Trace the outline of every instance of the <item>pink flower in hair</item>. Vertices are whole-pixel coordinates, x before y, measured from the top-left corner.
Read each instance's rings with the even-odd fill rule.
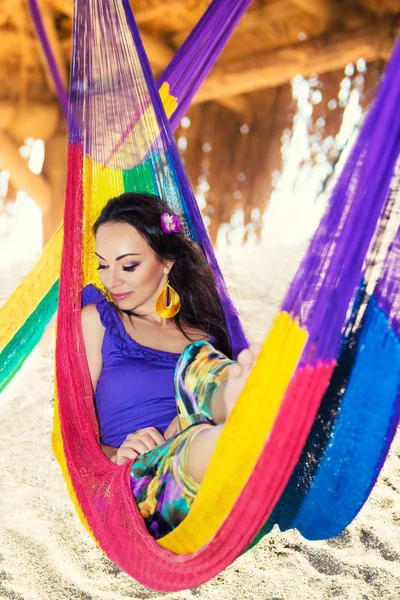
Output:
[[[178,217],[174,215],[170,215],[170,214],[166,212],[161,215],[161,225],[162,229],[165,234],[170,234],[175,232],[177,233],[181,231],[181,225]]]

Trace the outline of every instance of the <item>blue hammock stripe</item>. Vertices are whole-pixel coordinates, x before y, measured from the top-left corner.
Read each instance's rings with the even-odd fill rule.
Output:
[[[29,355],[40,340],[44,332],[46,327],[57,309],[59,285],[59,281],[56,281],[18,332],[0,354],[0,392],[2,392],[7,385],[22,366]]]

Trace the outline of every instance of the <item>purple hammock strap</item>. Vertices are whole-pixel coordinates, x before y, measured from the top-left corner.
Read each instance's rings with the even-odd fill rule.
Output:
[[[170,84],[170,94],[178,98],[178,106],[170,119],[170,125],[173,131],[177,128],[198,89],[206,78],[233,32],[239,21],[253,0],[213,0],[204,14],[157,81],[158,88],[166,81]],[[56,90],[62,111],[66,120],[68,119],[68,93],[64,85],[44,26],[42,17],[37,0],[28,0],[32,17]]]
[[[141,40],[139,32],[130,7],[129,0],[122,0],[128,25],[131,31],[150,97],[160,129],[160,135],[170,152],[183,197],[185,201],[185,207],[189,215],[191,223],[199,242],[202,246],[213,271],[220,299],[224,311],[233,357],[236,358],[238,353],[244,348],[248,346],[248,340],[241,323],[236,309],[229,295],[209,238],[193,192],[176,145],[152,75],[150,65]]]
[[[63,82],[53,53],[51,47],[44,25],[41,13],[38,5],[37,0],[28,0],[29,5],[33,21],[47,62],[60,104],[64,117],[67,121],[68,117],[68,94]]]
[[[387,202],[391,182],[400,151],[400,121],[398,113],[400,102],[400,39],[395,48],[375,98],[366,116],[356,141],[331,195],[328,208],[310,244],[308,251],[293,280],[283,304],[283,309],[299,317],[300,324],[308,329],[309,335],[305,356],[311,347],[315,356],[329,360],[336,356],[341,342],[341,332],[349,306],[354,299],[358,286],[363,275],[364,261],[375,235],[385,226],[383,215]]]
[[[158,81],[159,87],[163,81],[168,81],[172,95],[178,97],[178,107],[171,117],[170,122],[171,129],[174,131],[187,110],[193,98],[215,63],[240,20],[253,0],[213,0],[205,13],[173,58]]]

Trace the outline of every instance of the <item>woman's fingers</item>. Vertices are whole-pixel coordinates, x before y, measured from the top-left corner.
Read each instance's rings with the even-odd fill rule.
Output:
[[[156,446],[158,445],[149,433],[145,433],[140,439],[140,441],[145,445],[147,449],[146,451],[150,450]]]
[[[164,437],[154,428],[145,428],[128,435],[125,441],[134,441],[138,439],[142,441],[146,444],[150,443],[148,450],[152,449],[155,446],[161,444],[165,441]]]
[[[125,464],[127,461],[136,459],[139,454],[139,453],[134,450],[131,448],[125,446],[121,446],[118,450],[117,452],[116,459],[116,464],[119,465]]]
[[[139,437],[134,437],[126,441],[124,444],[138,452],[142,453],[151,450],[157,446],[153,439],[149,434],[143,434]]]
[[[143,432],[139,435],[132,436],[131,438],[126,440],[125,444],[137,451],[141,448],[142,452],[146,452],[150,450],[155,447],[155,443],[150,435]]]
[[[147,428],[149,429],[143,431],[146,431],[150,435],[156,445],[158,445],[162,444],[165,440],[165,438],[154,428]]]
[[[128,435],[125,441],[119,449],[118,448],[116,459],[116,464],[120,465],[132,459],[136,459],[138,456],[147,452],[165,441],[164,437],[154,428],[145,428]]]
[[[147,452],[153,448],[155,443],[153,443],[152,447],[150,443],[146,443],[143,441],[138,439],[131,442],[130,441],[129,447],[139,454],[143,454]]]

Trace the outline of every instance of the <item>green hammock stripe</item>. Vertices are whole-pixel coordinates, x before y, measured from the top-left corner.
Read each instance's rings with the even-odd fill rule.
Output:
[[[57,280],[39,304],[35,310],[29,317],[10,342],[8,343],[0,354],[0,392],[3,390],[21,367],[40,339],[43,333],[45,328],[56,311],[58,302],[59,280]]]
[[[57,310],[58,304],[59,277],[49,291],[44,297],[22,326],[16,333],[0,354],[0,392],[4,390],[7,385],[19,370],[38,342],[43,334],[45,328]],[[156,193],[153,175],[149,161],[131,169],[123,171],[124,188],[126,192],[134,191],[152,194]]]
[[[185,221],[189,229],[190,235],[195,242],[202,246],[202,244],[198,237],[198,236],[188,209],[188,207],[184,199],[178,176],[177,176],[174,162],[172,159],[170,152],[166,152],[166,159],[171,176],[173,178],[175,190],[179,190],[180,203],[180,207]]]
[[[131,169],[122,171],[124,187],[125,192],[131,192],[153,194],[157,193],[152,169],[149,160]]]
[[[176,210],[182,215],[188,227],[188,232],[192,238],[199,243],[198,237],[183,197],[173,161],[169,151],[162,154],[152,154],[152,160],[146,161],[132,169],[122,170],[124,187],[125,192],[147,193],[148,194],[158,195],[157,177],[161,177],[166,165],[171,178],[170,182],[164,181],[164,191],[166,195],[164,199]]]
[[[57,310],[58,304],[59,278],[28,318],[0,354],[0,392],[4,389],[21,367],[42,336],[45,328]],[[122,171],[125,192],[139,192],[151,194],[157,194],[154,171],[149,160],[131,169]]]

